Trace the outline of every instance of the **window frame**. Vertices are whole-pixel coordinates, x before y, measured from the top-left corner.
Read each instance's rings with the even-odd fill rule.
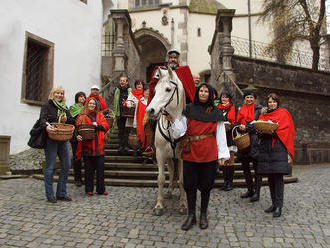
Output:
[[[21,94],[21,103],[33,105],[42,106],[47,101],[49,93],[53,86],[54,66],[54,43],[47,40],[31,33],[26,30],[25,37],[25,46],[24,50],[23,69],[22,75]],[[37,44],[43,47],[47,48],[46,66],[44,70],[45,76],[44,82],[42,82],[42,94],[41,101],[32,100],[26,98],[27,96],[26,88],[27,84],[26,77],[27,61],[28,45],[29,41]]]

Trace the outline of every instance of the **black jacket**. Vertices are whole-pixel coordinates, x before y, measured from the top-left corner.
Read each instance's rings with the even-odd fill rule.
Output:
[[[275,135],[276,140],[275,141],[274,146],[272,146],[272,135],[264,134],[260,134],[260,142],[258,146],[259,153],[258,158],[258,163],[257,174],[291,174],[292,169],[288,162],[288,154],[287,150],[279,138]]]
[[[58,118],[57,115],[58,109],[55,105],[52,100],[50,100],[41,108],[40,115],[40,125],[44,128],[46,128],[46,122],[50,123],[53,122],[58,122]],[[67,109],[66,113],[67,119],[66,123],[74,125],[75,124],[75,120],[74,119],[71,115],[69,111]]]

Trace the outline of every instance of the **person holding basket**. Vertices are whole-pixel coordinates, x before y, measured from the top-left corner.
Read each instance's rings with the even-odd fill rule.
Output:
[[[76,125],[78,126],[81,124],[88,124],[92,125],[92,131],[94,135],[90,135],[84,137],[83,132],[77,135],[78,144],[76,154],[76,159],[80,159],[82,155],[85,165],[85,190],[86,194],[90,196],[93,195],[94,185],[94,174],[96,170],[96,192],[100,195],[106,195],[109,193],[105,190],[104,175],[104,146],[105,134],[109,129],[109,125],[106,120],[104,116],[100,111],[98,107],[97,101],[93,98],[89,98],[86,102],[83,110],[76,120]]]
[[[268,132],[260,130],[259,133],[260,139],[257,174],[267,175],[272,203],[270,207],[265,210],[266,214],[273,212],[273,217],[280,217],[282,212],[283,202],[284,188],[283,175],[291,174],[292,168],[292,160],[294,156],[294,143],[295,131],[292,118],[289,112],[284,108],[280,107],[280,100],[277,94],[272,93],[267,96],[267,104],[268,108],[266,109],[265,113],[260,115],[259,120],[270,122],[279,124],[275,131]]]
[[[245,103],[239,110],[237,114],[237,121],[240,125],[239,124],[239,128],[241,132],[249,133],[251,142],[250,148],[238,151],[238,158],[242,163],[243,171],[245,179],[247,186],[247,192],[241,195],[241,198],[250,198],[251,202],[259,201],[260,195],[260,190],[262,182],[262,177],[256,173],[258,164],[257,160],[258,154],[258,150],[257,146],[258,138],[254,127],[253,122],[258,119],[261,113],[262,106],[254,103],[257,96],[255,92],[251,90],[244,90],[244,99]],[[255,173],[254,178],[254,184],[249,164],[252,162]]]
[[[56,127],[50,124],[58,122],[74,124],[74,120],[71,115],[65,103],[65,92],[62,86],[57,86],[52,89],[49,95],[47,103],[41,108],[40,117],[40,125],[45,128],[48,134],[44,150],[45,150],[46,163],[44,171],[44,175],[45,191],[48,202],[55,203],[59,200],[64,201],[69,201],[73,200],[67,195],[66,187],[70,166],[70,158],[68,140],[56,140],[49,138],[56,135]],[[53,190],[53,177],[56,160],[57,154],[61,162],[61,169],[57,185],[56,198]]]
[[[235,105],[231,102],[232,98],[231,94],[225,91],[220,94],[220,102],[217,106],[218,108],[222,110],[224,117],[225,121],[227,145],[229,149],[230,153],[230,159],[222,166],[223,170],[224,178],[224,185],[222,189],[225,191],[229,191],[233,189],[234,167],[235,153],[237,152],[237,148],[234,143],[232,136],[232,133],[233,125],[235,125],[236,116]]]

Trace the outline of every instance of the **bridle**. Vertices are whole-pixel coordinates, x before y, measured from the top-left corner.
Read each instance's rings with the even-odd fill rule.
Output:
[[[161,120],[161,118],[159,118],[157,122],[157,125],[160,133],[165,140],[170,143],[173,152],[173,156],[175,159],[175,152],[176,146],[179,140],[179,139],[176,140],[172,138],[170,132],[171,123],[168,119],[167,122],[167,126],[165,129],[164,124]],[[175,87],[171,96],[166,104],[162,107],[161,112],[163,116],[167,116],[169,114],[166,110],[166,108],[172,101],[174,97],[174,96],[176,92],[177,100],[177,106],[178,106],[180,98],[179,99],[178,85],[177,83],[171,80],[170,79],[170,83],[172,83]],[[167,135],[166,135],[164,131],[167,131]]]

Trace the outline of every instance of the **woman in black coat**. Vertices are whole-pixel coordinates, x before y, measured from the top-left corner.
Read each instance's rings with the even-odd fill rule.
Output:
[[[279,125],[277,129],[271,134],[259,134],[260,139],[258,163],[257,173],[261,175],[267,175],[272,203],[270,207],[265,210],[267,214],[273,212],[273,217],[280,217],[282,212],[284,188],[283,175],[291,174],[292,168],[291,164],[294,153],[294,135],[295,131],[291,115],[286,109],[279,107],[280,103],[280,98],[274,93],[272,93],[267,96],[268,107],[265,114],[260,115],[259,120],[267,121],[271,121]]]

